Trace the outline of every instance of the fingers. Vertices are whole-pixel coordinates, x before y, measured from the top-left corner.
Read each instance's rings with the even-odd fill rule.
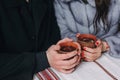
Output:
[[[46,52],[47,53],[51,53],[55,52],[60,49],[60,46],[58,45],[52,45],[51,48],[50,46]]]
[[[78,33],[77,32],[76,37],[79,37],[80,35],[80,33]]]
[[[59,71],[65,73],[70,73],[74,71],[76,67],[80,62],[80,56],[76,55],[78,56],[76,56],[73,58],[69,60],[60,61],[57,65],[59,67]],[[62,66],[61,67],[61,65],[62,65]]]
[[[110,47],[106,41],[102,41],[102,52],[108,51]]]
[[[92,48],[84,47],[81,53],[81,47],[76,41],[75,43],[74,41],[75,45],[76,43],[79,49],[77,50],[75,50],[71,52],[66,52],[63,54],[59,53],[60,47],[60,43],[71,41],[74,42],[73,41],[72,39],[66,38],[64,39],[59,41],[56,45],[52,45],[47,51],[48,63],[49,61],[50,66],[59,71],[63,73],[69,73],[73,72],[76,68],[76,66],[80,64],[81,58],[81,57],[85,59],[83,60],[89,61],[93,61],[97,59],[101,56],[102,42],[101,40],[97,40],[95,43],[96,47],[97,46],[96,48]],[[81,35],[79,34],[75,35],[77,36]]]
[[[57,45],[58,45],[63,42],[66,42],[73,41],[73,40],[69,38],[65,38],[61,40],[59,41],[58,41]]]
[[[95,43],[96,46],[99,46],[102,42],[99,38]]]
[[[51,67],[52,67],[57,70],[61,72],[68,73],[69,73],[75,70],[75,68],[79,63],[81,58],[80,57],[78,54],[78,51],[77,50],[63,54],[58,53],[57,49],[58,50],[60,48],[59,45],[52,45],[47,51],[47,55],[48,61]]]
[[[73,58],[60,61],[61,62],[57,64],[60,65],[62,64],[63,66],[67,65],[65,66],[73,66],[71,65],[75,64],[80,61],[80,57],[79,59],[80,56],[77,55],[73,57]]]
[[[82,51],[82,59],[84,59],[86,61],[93,61],[97,59],[101,56],[101,52],[93,53],[88,52],[86,51]]]
[[[78,44],[80,43],[74,42],[78,47],[78,51],[77,49],[78,53],[79,56],[81,53],[81,46]]]
[[[97,40],[95,43],[97,47],[95,48],[90,48],[86,47],[82,48],[84,49],[82,52],[82,58],[86,61],[93,61],[97,59],[101,56],[102,48],[102,44],[101,40]]]
[[[97,40],[95,43],[95,44],[97,47],[96,48],[92,48],[84,47],[83,49],[88,52],[93,53],[101,53],[102,51],[102,41],[101,40]]]
[[[63,60],[68,59],[77,55],[78,55],[78,53],[76,49],[75,51],[74,51],[67,53],[62,54],[58,53],[57,55],[58,59],[62,59]],[[58,56],[59,56],[59,57],[58,58]]]
[[[96,48],[93,48],[83,47],[82,55],[83,59],[86,55],[88,59],[92,60],[98,59],[96,58],[100,56],[101,56],[102,48],[102,41],[99,39],[95,42]],[[83,51],[84,51],[84,52],[83,53]],[[84,56],[84,57],[83,58],[83,56]],[[89,57],[90,58],[88,58],[88,57]]]

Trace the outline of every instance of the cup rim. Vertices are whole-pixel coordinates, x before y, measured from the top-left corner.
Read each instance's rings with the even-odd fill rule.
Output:
[[[76,44],[72,41],[67,41],[69,42],[63,42],[58,45],[63,46],[72,46],[76,48],[78,48],[78,45]]]
[[[95,40],[93,41],[97,41],[97,37],[95,35],[91,34],[81,34],[77,37],[78,41],[81,37],[81,39],[84,38],[89,38]]]
[[[67,41],[69,42],[63,42],[59,44],[61,46],[59,47],[67,46],[71,46],[75,48],[75,50],[70,51],[71,52],[79,49],[79,47],[76,43],[72,41]],[[58,50],[61,52],[69,52],[69,51],[64,51]]]

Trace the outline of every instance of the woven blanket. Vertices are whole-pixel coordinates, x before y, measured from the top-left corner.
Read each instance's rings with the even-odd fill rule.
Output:
[[[43,71],[39,72],[35,75],[34,80],[60,80],[58,76],[55,74],[51,68],[48,68]]]

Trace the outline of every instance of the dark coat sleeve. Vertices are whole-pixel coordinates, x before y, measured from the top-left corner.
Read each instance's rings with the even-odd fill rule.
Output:
[[[32,79],[33,71],[35,63],[35,54],[29,53],[14,54],[10,53],[12,54],[6,53],[0,53],[0,80],[5,80],[3,79],[8,80],[12,80],[10,79],[17,80],[21,80],[22,77],[23,79],[23,80],[27,79],[26,80],[30,79],[30,80]]]
[[[49,67],[49,64],[47,60],[46,54],[45,52],[50,45],[54,44],[60,39],[60,35],[59,30],[54,13],[53,5],[51,1],[50,1],[44,6],[47,6],[45,11],[44,14],[44,15],[38,17],[36,15],[37,12],[32,13],[33,8],[29,8],[31,7],[39,8],[42,9],[40,5],[32,5],[28,6],[24,1],[26,0],[17,0],[19,1],[13,0],[12,1],[6,0],[0,0],[0,80],[32,80],[33,74],[37,73],[36,72],[44,70],[44,69]],[[40,2],[44,2],[44,0],[32,0],[34,1],[38,4],[38,3],[43,4]],[[38,37],[38,39],[34,38],[34,34],[36,38],[36,33]],[[38,18],[40,17],[40,21],[39,21],[35,18]],[[40,31],[37,32],[35,31],[36,29]],[[30,10],[26,10],[26,7],[27,6],[27,8]],[[38,10],[35,11],[43,11],[38,9]],[[46,2],[48,1],[46,0],[45,0]],[[24,14],[24,15],[21,14],[25,13]],[[46,33],[44,32],[47,31]],[[40,22],[40,26],[39,24]],[[34,28],[35,26],[35,30]]]

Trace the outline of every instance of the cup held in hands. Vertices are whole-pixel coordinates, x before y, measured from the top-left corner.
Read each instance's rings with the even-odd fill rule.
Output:
[[[60,46],[59,54],[60,53],[66,53],[74,51],[79,49],[77,44],[76,43],[71,41],[72,42],[64,42],[59,44]]]
[[[95,48],[96,47],[95,43],[97,40],[96,36],[91,34],[79,34],[81,35],[77,36],[77,41],[81,46],[82,50],[83,48],[84,47]]]

